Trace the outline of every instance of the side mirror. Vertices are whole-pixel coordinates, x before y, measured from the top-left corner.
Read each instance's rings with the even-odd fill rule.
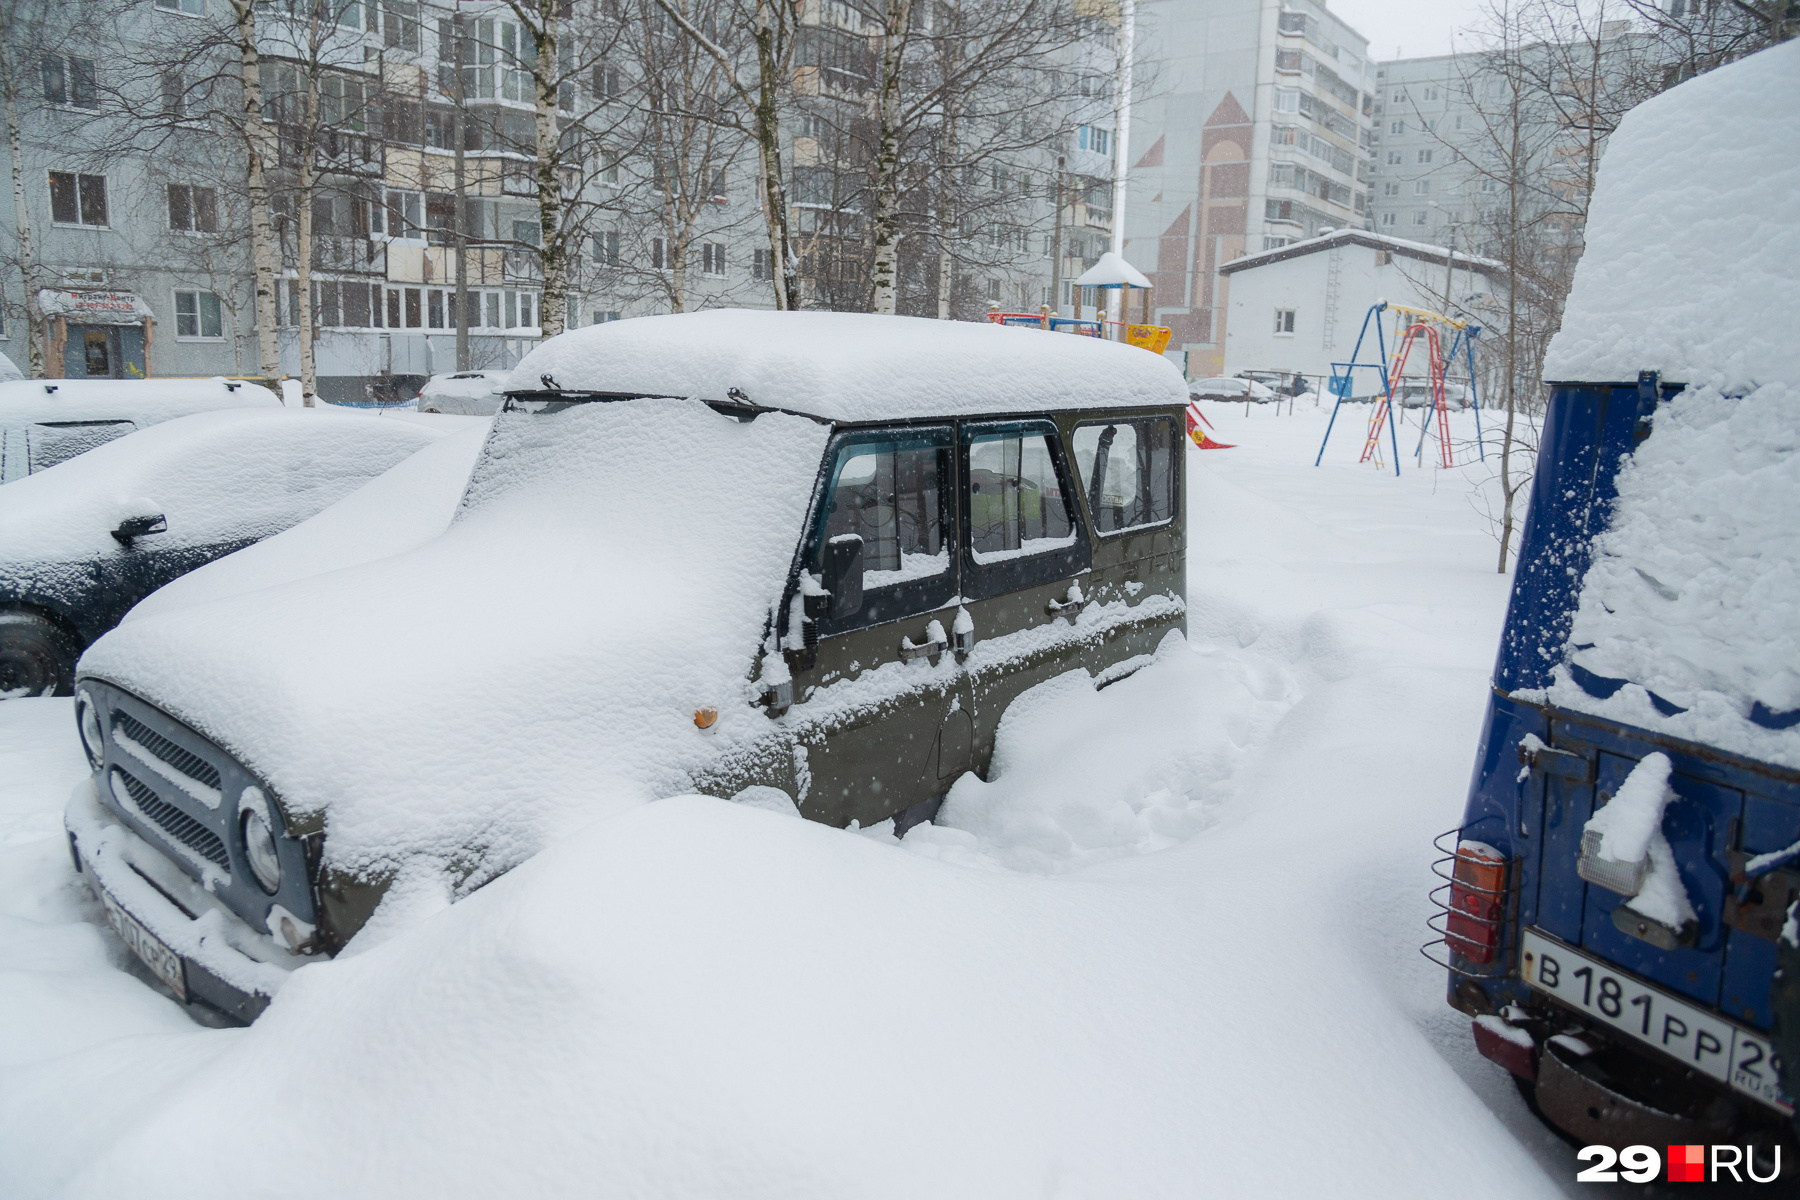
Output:
[[[863,538],[859,535],[847,534],[834,537],[827,543],[823,568],[823,585],[830,595],[829,615],[834,619],[852,616],[859,612],[863,605]]]
[[[135,538],[151,534],[167,532],[166,517],[162,514],[130,517],[122,521],[118,527],[111,531],[111,535],[123,546],[129,548]]]

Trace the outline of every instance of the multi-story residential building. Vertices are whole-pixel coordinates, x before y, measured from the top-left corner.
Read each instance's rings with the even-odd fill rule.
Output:
[[[319,395],[333,401],[408,394],[430,374],[457,368],[458,258],[465,269],[470,368],[512,366],[541,336],[542,289],[530,40],[503,0],[330,0],[322,34],[305,5],[257,5],[265,119],[277,150],[270,177],[275,234],[280,244],[276,307],[281,371],[300,374],[299,165],[312,144],[310,299]],[[236,64],[226,0],[158,0],[122,6],[107,37],[78,27],[24,53],[32,62],[20,89],[23,194],[36,246],[33,293],[41,292],[52,347],[49,375],[257,375],[259,366],[243,132],[231,127]],[[565,194],[579,234],[571,241],[569,326],[684,307],[771,305],[771,265],[749,145],[690,118],[706,104],[675,89],[701,87],[706,60],[671,24],[603,5],[603,25],[564,30],[583,65],[561,84],[558,119],[584,149],[565,168]],[[1077,40],[1051,69],[995,71],[1007,86],[1038,90],[988,108],[1008,129],[1007,147],[987,153],[976,121],[964,121],[952,253],[926,265],[954,277],[955,313],[1053,302],[1051,278],[1071,279],[1102,252],[1111,233],[1113,35],[1118,15],[1110,0],[1086,0]],[[876,69],[875,26],[851,5],[816,0],[805,7],[789,100],[790,216],[806,305],[851,308],[866,303],[866,147]],[[0,347],[24,365],[24,284],[15,261],[0,293]],[[944,312],[916,290],[911,311]],[[10,211],[0,217],[0,238],[18,233]],[[1018,144],[1029,113],[1038,141]]]
[[[1190,376],[1214,375],[1222,369],[1229,310],[1229,279],[1219,269],[1234,258],[1333,230],[1366,224],[1374,68],[1367,58],[1367,41],[1318,0],[1141,0],[1137,8],[1137,73],[1144,94],[1133,107],[1125,237],[1125,256],[1152,280],[1155,319],[1173,329],[1170,352],[1185,352]]]

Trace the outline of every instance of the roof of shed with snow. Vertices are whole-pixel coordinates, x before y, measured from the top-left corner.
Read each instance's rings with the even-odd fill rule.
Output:
[[[1487,272],[1504,271],[1504,264],[1488,258],[1453,252],[1445,247],[1398,238],[1363,230],[1338,230],[1269,250],[1242,256],[1219,267],[1220,274],[1225,274],[1270,264],[1348,245],[1355,245],[1391,253],[1443,267],[1452,256],[1458,268]]]
[[[1048,410],[1186,405],[1187,389],[1180,371],[1164,357],[1127,344],[1039,329],[874,314],[713,310],[637,318],[583,327],[548,340],[525,357],[514,373],[508,391],[552,390],[689,397],[725,402],[740,394],[752,404],[841,422],[967,416]]]

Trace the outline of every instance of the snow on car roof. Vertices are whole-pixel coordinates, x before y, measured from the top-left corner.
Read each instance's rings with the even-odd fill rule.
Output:
[[[230,407],[281,407],[281,402],[272,391],[259,385],[215,378],[207,379],[153,379],[143,380],[37,379],[0,382],[0,422],[11,423],[69,420],[120,419],[160,421],[197,412]]]
[[[6,485],[4,504],[0,504],[0,570],[35,570],[47,562],[67,562],[127,553],[109,533],[127,516],[163,514],[169,526],[156,545],[200,545],[242,537],[264,537],[304,519],[443,435],[434,427],[312,410],[233,408],[163,421]]]
[[[1188,394],[1180,371],[1167,359],[1127,344],[1021,327],[871,314],[720,310],[612,321],[573,330],[546,341],[521,360],[508,390],[539,390],[547,376],[558,390],[685,396],[726,402],[735,388],[752,403],[844,422],[953,416],[1076,408],[1183,406]]]
[[[1682,83],[1631,110],[1611,136],[1598,176],[1586,230],[1586,242],[1560,327],[1545,359],[1544,376],[1552,381],[1634,381],[1639,370],[1658,370],[1671,382],[1711,383],[1732,392],[1777,379],[1800,384],[1800,336],[1795,335],[1794,316],[1800,305],[1800,130],[1791,119],[1800,104],[1800,40],[1776,46]]]
[[[396,556],[130,620],[96,641],[78,669],[114,682],[200,729],[259,774],[291,813],[324,813],[326,859],[353,871],[446,870],[478,853],[477,877],[512,867],[555,837],[592,818],[693,787],[688,771],[768,730],[768,718],[747,703],[764,628],[784,589],[830,429],[807,418],[769,412],[743,423],[688,399],[647,399],[637,403],[580,405],[556,414],[504,414],[497,419],[456,519],[443,534]],[[721,710],[712,736],[697,733],[692,714],[703,705]]]

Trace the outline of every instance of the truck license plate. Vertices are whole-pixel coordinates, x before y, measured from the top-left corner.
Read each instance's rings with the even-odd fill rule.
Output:
[[[1602,1023],[1647,1044],[1761,1102],[1790,1114],[1793,1104],[1780,1095],[1769,1042],[1763,1036],[1741,1028],[1528,928],[1521,939],[1521,972],[1527,983]]]
[[[119,905],[103,887],[99,892],[112,927],[137,957],[185,1003],[188,999],[183,959]]]

